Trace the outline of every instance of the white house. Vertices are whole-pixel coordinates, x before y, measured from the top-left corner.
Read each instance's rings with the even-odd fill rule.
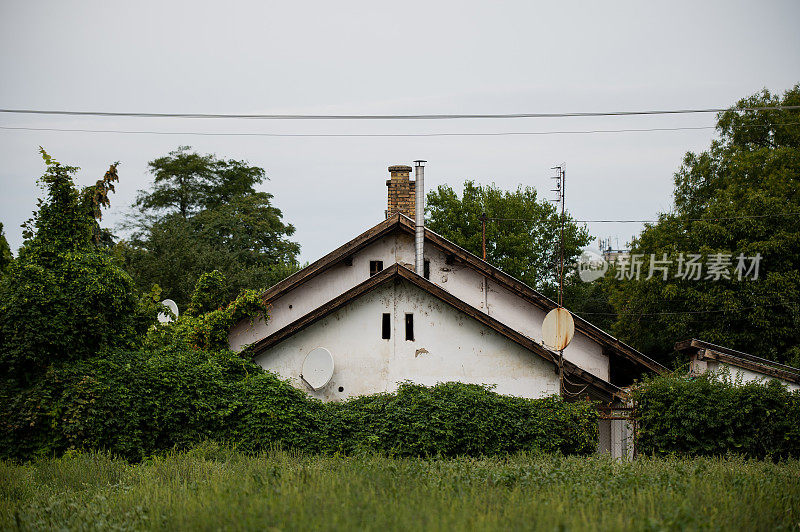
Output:
[[[415,273],[415,223],[409,215],[414,208],[415,181],[410,180],[411,166],[391,166],[390,171],[387,218],[266,291],[263,297],[270,306],[268,321],[243,320],[233,328],[228,339],[233,350],[248,347],[255,361],[266,369],[272,370],[313,396],[328,401],[393,390],[404,380],[428,385],[449,381],[492,384],[499,393],[534,398],[560,394],[567,399],[591,398],[612,404],[625,394],[622,389],[644,372],[664,372],[658,363],[576,316],[574,338],[563,354],[563,379],[559,370],[559,354],[541,345],[541,325],[546,312],[558,306],[553,301],[437,234],[425,228],[422,250],[425,268],[422,275]],[[323,346],[333,355],[334,367],[330,382],[320,389],[311,389],[301,376],[303,361],[309,352]]]
[[[675,349],[690,356],[690,375],[698,375],[708,372],[712,372],[719,375],[725,372],[733,379],[740,379],[744,383],[759,380],[777,380],[787,386],[789,390],[800,390],[800,369],[785,365],[742,352],[716,345],[696,339],[691,339],[676,343]]]

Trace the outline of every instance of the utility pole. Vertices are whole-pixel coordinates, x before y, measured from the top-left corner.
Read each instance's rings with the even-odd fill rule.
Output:
[[[480,218],[482,222],[482,251],[483,259],[485,262],[487,257],[486,250],[486,229],[487,213],[483,212]]]
[[[551,190],[556,193],[556,199],[552,200],[558,205],[559,203],[561,208],[560,217],[559,255],[558,271],[557,272],[559,285],[558,294],[558,303],[559,307],[563,307],[563,288],[564,266],[564,233],[565,211],[565,188],[566,162],[559,165],[555,166],[550,169],[556,170],[556,175],[551,177],[555,181],[555,188]]]

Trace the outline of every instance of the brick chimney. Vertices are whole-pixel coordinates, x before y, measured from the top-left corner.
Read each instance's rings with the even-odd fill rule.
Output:
[[[388,207],[386,213],[387,218],[399,212],[413,219],[415,216],[415,181],[410,181],[410,173],[413,167],[402,165],[389,166],[390,178],[386,182],[388,189]]]

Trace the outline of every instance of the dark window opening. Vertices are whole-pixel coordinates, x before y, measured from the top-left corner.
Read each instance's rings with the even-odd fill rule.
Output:
[[[340,386],[339,385],[338,390],[339,392],[343,392],[344,391],[344,387]]]
[[[370,272],[370,276],[373,276],[383,270],[383,261],[375,260],[369,262]]]
[[[390,339],[391,335],[391,322],[389,313],[383,313],[382,318],[382,339]]]
[[[405,314],[405,334],[406,340],[414,340],[413,316],[413,314]]]
[[[430,260],[428,259],[424,259],[423,266],[423,275],[425,279],[430,279]]]

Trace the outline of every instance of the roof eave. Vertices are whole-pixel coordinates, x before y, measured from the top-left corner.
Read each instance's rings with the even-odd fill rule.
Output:
[[[675,343],[675,350],[691,355],[696,355],[701,358],[713,359],[728,364],[796,384],[800,384],[800,369],[782,364],[746,353],[696,339],[689,339]]]
[[[427,280],[401,265],[394,264],[379,273],[268,336],[247,347],[254,359],[268,349],[325,317],[362,295],[394,279],[405,279],[430,294],[496,331],[500,334],[551,363],[558,364],[558,355],[528,337],[466,303],[437,285]],[[591,386],[609,398],[624,397],[624,391],[616,386],[580,368],[572,362],[563,361],[566,374],[581,380],[587,385]]]
[[[399,228],[413,235],[415,231],[415,221],[400,213],[396,213],[369,229],[313,263],[269,288],[262,294],[262,298],[266,303],[270,303],[285,293],[318,275],[370,244],[389,234]],[[546,311],[556,308],[557,304],[536,290],[471,253],[426,227],[425,238],[445,252],[454,255],[473,268],[479,271],[531,303]],[[667,373],[668,369],[657,362],[591,324],[577,315],[573,315],[577,330],[628,360],[658,374]]]

